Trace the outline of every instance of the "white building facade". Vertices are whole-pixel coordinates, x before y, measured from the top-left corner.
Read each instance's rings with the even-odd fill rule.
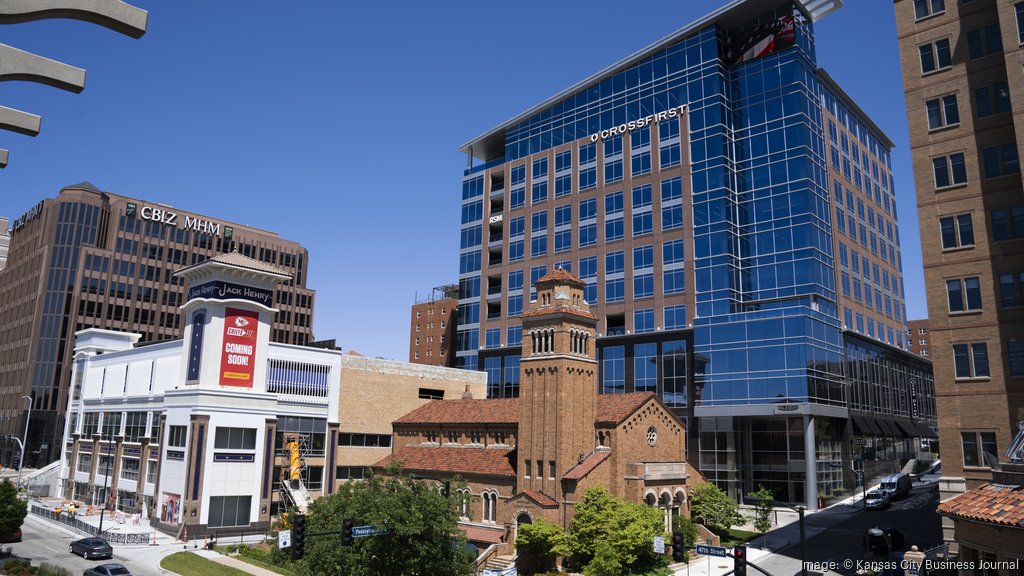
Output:
[[[335,450],[326,449],[328,433],[334,443],[338,424],[338,383],[343,356],[337,351],[270,343],[270,327],[276,311],[272,306],[275,283],[289,280],[289,276],[263,263],[235,254],[225,254],[176,273],[190,285],[189,298],[180,310],[186,325],[183,340],[137,346],[139,335],[92,329],[76,333],[75,361],[62,456],[62,496],[98,508],[104,506],[142,515],[158,528],[175,534],[187,524],[193,536],[211,531],[263,529],[269,525],[275,484],[274,467],[281,434],[294,434],[309,456],[319,454],[320,486],[333,491],[333,473],[323,482],[324,464],[333,468]]]

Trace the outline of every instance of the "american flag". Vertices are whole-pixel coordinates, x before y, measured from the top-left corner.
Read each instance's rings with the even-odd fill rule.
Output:
[[[759,25],[748,31],[738,33],[731,40],[727,55],[728,65],[735,65],[768,55],[774,52],[795,45],[795,30],[794,19],[790,14],[764,24]]]

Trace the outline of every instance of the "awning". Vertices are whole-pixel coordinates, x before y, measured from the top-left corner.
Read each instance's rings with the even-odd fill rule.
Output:
[[[870,435],[871,431],[870,429],[861,417],[851,415],[851,419],[853,423],[854,433],[860,435]]]
[[[915,426],[919,429],[920,433],[920,437],[925,438],[938,439],[937,433],[932,430],[931,426],[927,423],[922,421],[917,421],[919,422],[914,422]]]
[[[902,432],[895,428],[893,424],[890,420],[882,419],[878,419],[877,422],[882,431],[882,435],[892,437],[897,437],[902,436]]]
[[[862,420],[868,425],[871,435],[875,436],[879,436],[883,435],[883,433],[879,426],[878,422],[874,418],[866,417]]]
[[[913,438],[920,437],[921,433],[919,429],[910,421],[905,419],[897,419],[895,423],[901,431],[903,436],[907,438]]]

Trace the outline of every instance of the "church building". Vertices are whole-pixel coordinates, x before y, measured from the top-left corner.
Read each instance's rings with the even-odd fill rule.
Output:
[[[487,545],[514,541],[515,526],[541,519],[567,528],[574,514],[574,507],[588,488],[601,485],[623,499],[665,509],[666,530],[670,529],[672,516],[687,515],[689,487],[703,480],[698,471],[685,465],[685,427],[653,392],[598,395],[598,364],[595,356],[596,320],[583,296],[585,284],[572,273],[558,268],[536,282],[537,298],[522,316],[523,344],[519,398],[439,400],[424,405],[394,421],[393,453],[376,464],[378,470],[400,460],[404,472],[443,481],[458,476],[466,482],[455,494],[461,501],[461,526],[472,543]]]

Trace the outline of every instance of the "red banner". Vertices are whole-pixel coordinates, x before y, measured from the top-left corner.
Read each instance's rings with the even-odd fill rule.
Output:
[[[259,317],[257,312],[228,308],[226,312],[221,365],[220,384],[224,386],[253,387],[255,357]]]

